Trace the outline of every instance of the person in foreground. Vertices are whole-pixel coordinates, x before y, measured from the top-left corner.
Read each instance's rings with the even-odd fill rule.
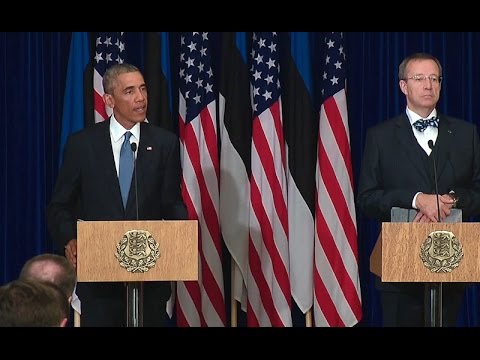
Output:
[[[64,293],[70,304],[76,283],[76,271],[72,264],[66,257],[55,254],[47,254],[49,253],[35,256],[26,261],[20,272],[19,280],[33,280],[49,282],[53,283],[59,287]]]
[[[167,220],[188,219],[187,211],[181,196],[181,169],[179,143],[178,137],[173,133],[145,122],[148,102],[147,88],[143,76],[136,66],[124,63],[114,65],[107,69],[103,78],[104,101],[114,112],[109,119],[71,135],[64,149],[64,159],[47,212],[48,227],[54,238],[65,250],[66,257],[76,266],[77,257],[77,236],[76,227],[77,219],[88,220],[137,220]],[[126,292],[125,283],[103,283],[77,283],[77,292],[82,304],[82,326],[126,326]],[[171,292],[170,282],[145,282],[144,287],[143,326],[163,326],[165,319],[165,306]],[[123,173],[123,156],[136,156],[136,180],[135,182],[131,165],[127,182]]]
[[[39,281],[30,281],[14,280],[0,288],[0,327],[65,327],[68,320],[69,308],[67,299],[59,287],[52,283]]]
[[[357,203],[359,207],[367,216],[382,222],[389,222],[391,207],[412,208],[418,210],[414,222],[434,222],[443,221],[454,207],[461,209],[463,219],[480,214],[480,144],[476,125],[437,112],[436,106],[440,96],[442,77],[442,67],[438,59],[429,54],[417,53],[406,57],[399,66],[399,86],[406,99],[406,108],[405,112],[368,130],[363,156],[358,188]],[[383,326],[425,326],[424,292],[424,283],[383,283],[377,278],[376,285],[380,292],[383,310]],[[465,285],[457,283],[443,283],[443,326],[455,326],[458,313],[464,295]],[[435,178],[432,157],[435,157],[438,184],[440,220],[438,214]]]
[[[26,261],[20,272],[19,280],[32,280],[50,282],[58,286],[64,293],[68,300],[68,302],[75,311],[80,315],[81,307],[80,302],[76,293],[75,294],[76,280],[76,271],[72,264],[65,256],[56,254],[45,253],[33,257]]]

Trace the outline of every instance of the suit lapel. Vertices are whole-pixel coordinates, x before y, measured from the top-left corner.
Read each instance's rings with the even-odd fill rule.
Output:
[[[437,166],[438,178],[439,180],[443,172],[447,167],[448,161],[450,161],[450,152],[454,142],[453,138],[455,133],[453,125],[449,118],[441,115],[440,114],[439,119],[440,119],[437,139],[434,150],[432,154],[435,156]]]
[[[147,123],[141,123],[140,129],[141,133],[138,153],[137,158],[138,181],[142,184],[146,181],[147,171],[148,167],[152,165],[150,163],[152,159],[151,156],[158,152],[159,149],[155,149],[155,139],[154,139],[150,128]]]
[[[99,176],[100,179],[104,179],[105,182],[113,185],[108,187],[110,192],[109,197],[112,201],[112,206],[119,207],[123,211],[123,206],[120,188],[117,175],[111,142],[109,126],[111,120],[107,120],[102,123],[95,135],[93,143],[98,164],[98,173],[103,172],[103,176]],[[95,177],[95,174],[90,175]]]
[[[127,203],[126,213],[130,215],[134,213],[136,217],[136,209],[135,196],[138,196],[138,202],[141,203],[142,196],[146,178],[146,169],[149,165],[148,155],[150,154],[153,148],[153,141],[151,133],[147,124],[142,122],[140,125],[140,141],[138,145],[136,164],[136,185],[135,182],[135,178],[133,178],[130,192]],[[137,186],[137,194],[135,194],[135,186]],[[139,210],[141,210],[141,206],[139,206]],[[140,218],[141,214],[139,214]]]
[[[426,170],[422,159],[423,155],[421,152],[423,150],[418,143],[413,133],[412,128],[409,122],[408,118],[405,114],[397,118],[396,123],[396,136],[399,143],[402,148],[397,150],[404,152],[407,156],[409,160],[416,169],[419,175],[423,177],[426,183],[429,183],[429,178],[428,174]]]

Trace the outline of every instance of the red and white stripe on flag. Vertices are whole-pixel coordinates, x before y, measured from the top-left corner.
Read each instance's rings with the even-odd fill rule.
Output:
[[[181,37],[179,91],[179,129],[181,144],[182,180],[182,195],[187,207],[189,219],[197,219],[199,223],[199,282],[177,282],[177,326],[226,326],[226,320],[222,265],[222,251],[219,221],[219,158],[217,144],[216,102],[213,87],[213,77],[209,46],[208,33],[184,33]]]
[[[94,107],[95,123],[97,123],[105,120],[112,114],[113,110],[105,105],[103,100],[104,90],[102,82],[105,71],[108,67],[116,63],[124,63],[125,47],[125,43],[123,37],[124,32],[99,32],[96,38],[94,61],[93,83]]]
[[[314,291],[314,317],[316,326],[352,326],[360,321],[362,314],[358,264],[356,216],[354,203],[353,182],[345,86],[346,82],[345,74],[346,70],[345,57],[341,33],[327,33],[325,40],[325,68],[322,86],[323,101],[320,112],[316,176],[315,242]]]
[[[248,292],[247,319],[248,326],[292,326],[289,275],[288,228],[288,219],[286,195],[287,190],[285,169],[286,159],[282,119],[279,74],[279,57],[277,45],[277,33],[254,33],[252,51],[252,67],[250,71],[252,104],[254,112],[253,117],[251,168],[252,172],[250,183],[251,190],[250,233],[249,239],[247,285]]]

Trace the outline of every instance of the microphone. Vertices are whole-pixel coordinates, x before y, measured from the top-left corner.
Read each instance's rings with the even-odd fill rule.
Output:
[[[143,327],[143,317],[144,313],[143,308],[143,282],[136,281],[132,282],[127,282],[127,305],[129,308],[127,311],[127,326]],[[131,149],[133,153],[134,157],[134,176],[135,196],[136,216],[136,220],[139,221],[138,193],[138,185],[136,163],[136,159],[137,143],[131,141]],[[131,305],[128,303],[131,302]]]
[[[429,323],[433,326],[437,326],[442,327],[443,321],[442,307],[443,297],[443,289],[442,282],[437,283],[425,283],[425,289],[429,294],[428,306],[426,301],[426,305],[430,308],[430,318]],[[428,146],[432,151],[430,154],[433,159],[433,164],[435,187],[437,207],[438,222],[442,222],[440,216],[439,194],[438,187],[438,181],[437,176],[435,156],[433,154],[433,150],[434,146],[433,140],[429,139],[428,142]]]
[[[135,154],[137,150],[137,144],[134,142],[133,142],[129,145],[131,145],[131,149],[134,154],[134,177],[135,195],[136,215],[136,219],[138,222],[139,218],[138,201],[138,184],[137,177],[136,162],[136,158]]]
[[[428,146],[432,151],[430,155],[432,156],[433,162],[434,179],[435,185],[436,198],[437,206],[437,210],[438,222],[441,222],[440,211],[439,199],[438,182],[437,176],[436,165],[435,157],[433,154],[433,149],[434,147],[433,140],[429,139],[431,140],[428,140]]]

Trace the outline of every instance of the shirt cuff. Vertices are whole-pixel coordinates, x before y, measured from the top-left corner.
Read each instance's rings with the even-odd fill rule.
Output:
[[[413,209],[417,209],[416,204],[415,206],[416,202],[416,199],[418,195],[422,193],[423,192],[417,192],[414,197],[412,203],[412,207]]]

